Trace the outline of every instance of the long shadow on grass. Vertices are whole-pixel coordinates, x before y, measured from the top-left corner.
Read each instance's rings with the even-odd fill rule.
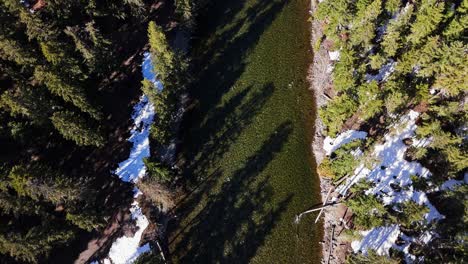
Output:
[[[212,110],[207,120],[200,125],[197,132],[203,139],[203,144],[199,150],[198,154],[188,167],[196,175],[203,178],[207,169],[216,165],[217,161],[222,158],[223,154],[227,152],[232,144],[236,140],[246,126],[247,127],[251,123],[253,119],[263,107],[274,91],[274,87],[272,83],[264,84],[261,89],[249,87],[235,95],[225,104]],[[253,88],[254,92],[250,92]]]
[[[184,178],[192,180],[192,186],[187,186],[187,193],[185,198],[180,199],[179,204],[175,209],[179,218],[183,219],[189,214],[192,207],[201,200],[201,198],[224,173],[217,166],[218,161],[223,158],[223,154],[228,150],[242,132],[244,128],[251,124],[252,120],[263,107],[274,91],[274,85],[271,83],[265,85],[260,89],[250,86],[232,98],[222,106],[215,108],[212,112],[211,117],[208,121],[201,124],[197,133],[207,136],[207,142],[200,146],[200,151],[198,155],[186,163],[186,174]],[[217,133],[210,133],[216,129]],[[192,203],[186,203],[188,199]],[[255,93],[250,91],[255,89]]]
[[[292,125],[289,121],[279,125],[276,129],[254,154],[247,159],[245,165],[227,178],[222,182],[210,181],[211,186],[204,192],[208,195],[206,204],[191,221],[180,229],[184,238],[180,241],[172,239],[169,243],[176,243],[173,248],[181,263],[247,263],[255,254],[259,246],[263,244],[266,237],[270,232],[291,200],[292,194],[286,196],[280,202],[270,205],[273,194],[272,187],[269,181],[271,176],[258,177],[259,175],[282,149],[292,131]],[[187,201],[186,205],[193,206],[199,201]],[[220,187],[215,191],[210,190],[215,184]]]
[[[190,162],[186,166],[191,175],[201,175],[207,165],[216,163],[216,159],[222,156],[243,128],[242,124],[247,122],[256,114],[257,104],[262,105],[265,101],[261,98],[250,106],[245,107],[253,110],[249,113],[240,115],[234,120],[232,119],[233,111],[241,104],[251,87],[235,87],[239,90],[230,101],[222,106],[219,106],[221,97],[229,91],[242,74],[246,66],[246,61],[251,49],[255,47],[261,35],[272,22],[287,1],[260,0],[244,11],[242,16],[236,16],[244,6],[244,1],[230,0],[220,3],[215,3],[207,10],[208,14],[219,14],[219,17],[206,16],[211,22],[201,23],[201,27],[206,26],[206,31],[199,33],[203,40],[196,44],[198,52],[194,53],[197,80],[190,89],[191,97],[198,102],[196,107],[185,116],[183,124],[184,138],[184,159]],[[271,92],[268,84],[262,91],[265,97],[269,96]],[[213,28],[212,23],[220,23]],[[194,180],[198,179],[191,177],[185,177]],[[230,124],[225,122],[233,120]],[[215,36],[206,40],[211,35]]]

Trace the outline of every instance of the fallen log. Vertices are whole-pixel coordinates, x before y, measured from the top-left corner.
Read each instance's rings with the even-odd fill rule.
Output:
[[[331,194],[332,188],[332,186],[329,190],[323,203],[323,206],[327,203],[329,195]],[[317,223],[318,222],[320,217],[323,212],[323,208],[322,208],[319,213],[317,217],[316,218],[315,223]]]

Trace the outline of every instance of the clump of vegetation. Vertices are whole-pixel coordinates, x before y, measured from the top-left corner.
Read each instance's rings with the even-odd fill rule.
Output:
[[[387,210],[383,205],[381,201],[375,196],[371,195],[360,194],[354,197],[346,202],[346,206],[351,209],[354,214],[353,222],[359,229],[366,230],[384,225],[388,219],[388,214]]]
[[[374,250],[368,250],[366,255],[360,254],[353,254],[349,255],[345,262],[348,264],[377,264],[375,263],[382,264],[399,264],[400,262],[396,260],[390,258],[386,256],[382,256],[377,254]]]
[[[356,140],[342,146],[331,154],[330,157],[325,157],[318,169],[320,175],[330,178],[335,179],[339,179],[343,177],[352,172],[359,162],[359,158],[355,157],[351,152],[356,149],[363,144],[361,140]]]

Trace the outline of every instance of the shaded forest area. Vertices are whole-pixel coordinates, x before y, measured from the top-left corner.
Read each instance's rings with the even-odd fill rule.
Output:
[[[88,240],[97,235],[121,211],[125,211],[132,198],[132,186],[121,182],[112,172],[120,161],[127,157],[130,145],[127,141],[132,106],[141,93],[142,79],[140,67],[143,50],[148,46],[147,29],[149,20],[155,21],[167,31],[175,24],[169,19],[174,12],[173,2],[135,0],[113,1],[67,1],[46,0],[32,1],[2,0],[0,4],[0,208],[0,263],[71,263],[83,248]],[[185,13],[179,12],[177,16],[184,17]]]

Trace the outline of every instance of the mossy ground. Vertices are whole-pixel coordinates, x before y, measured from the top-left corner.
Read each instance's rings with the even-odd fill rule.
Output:
[[[176,210],[179,221],[170,225],[169,247],[173,261],[187,263],[320,263],[320,252],[321,226],[313,224],[313,215],[305,216],[299,225],[293,223],[295,215],[319,203],[319,181],[316,175],[310,148],[314,120],[313,101],[306,78],[312,55],[309,42],[308,0],[224,0],[209,4],[207,10],[202,10],[194,45],[195,82],[190,92],[196,106],[185,117],[182,156],[185,161],[185,178],[191,182],[188,195],[182,199]]]

